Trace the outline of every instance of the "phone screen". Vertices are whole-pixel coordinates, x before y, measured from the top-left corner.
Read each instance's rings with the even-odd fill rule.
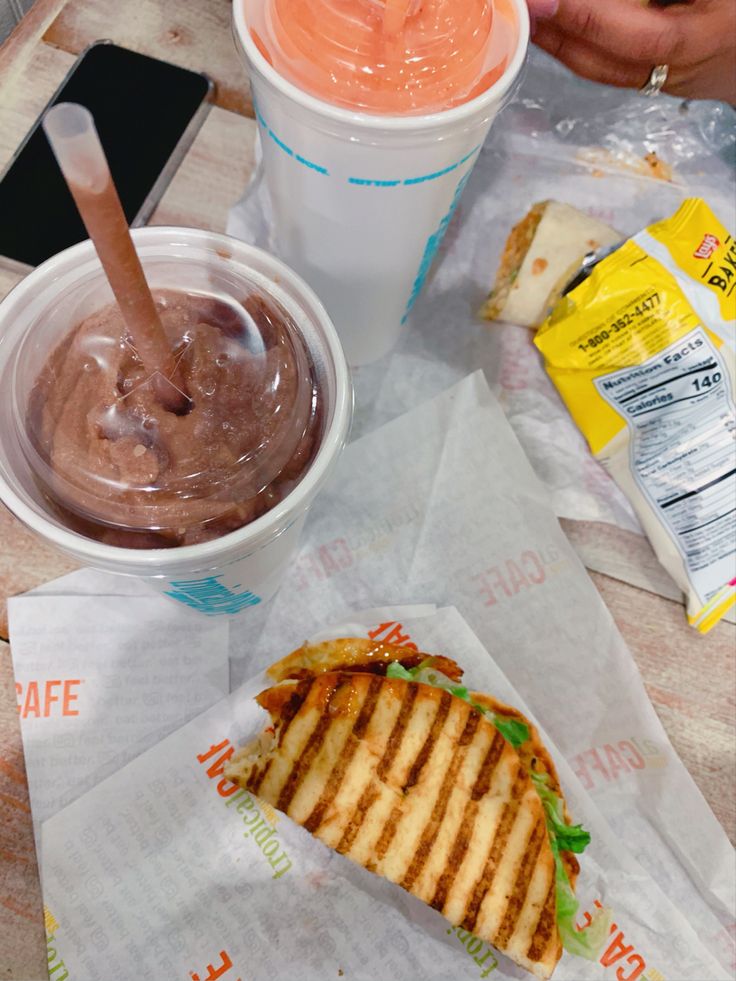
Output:
[[[78,102],[92,112],[128,222],[132,225],[184,133],[209,92],[211,83],[206,76],[103,42],[89,48],[50,102]],[[0,255],[34,266],[56,253],[88,237],[41,126],[37,123],[0,183]]]

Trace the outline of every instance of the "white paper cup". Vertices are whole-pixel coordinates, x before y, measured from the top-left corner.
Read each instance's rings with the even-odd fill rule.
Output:
[[[351,366],[376,361],[394,346],[417,298],[491,124],[508,97],[523,66],[529,39],[529,18],[525,0],[511,0],[518,20],[518,44],[502,77],[476,99],[447,111],[425,115],[387,116],[349,111],[310,96],[279,75],[259,51],[246,25],[244,0],[234,0],[234,33],[247,62],[263,151],[265,174],[273,206],[277,247],[281,256],[309,282],[323,300],[337,328]]]
[[[51,316],[58,321],[59,339],[83,317],[113,300],[91,241],[82,242],[50,259],[27,276],[0,305],[0,499],[24,523],[46,541],[85,565],[105,571],[142,577],[167,596],[207,615],[235,614],[268,600],[277,589],[296,547],[307,509],[330,473],[347,438],[352,409],[352,392],[348,368],[335,330],[325,310],[313,291],[283,263],[262,251],[226,236],[194,229],[152,227],[133,231],[133,237],[151,287],[205,289],[215,267],[220,276],[237,278],[237,269],[242,269],[252,283],[289,312],[304,337],[311,356],[325,411],[321,444],[307,472],[293,490],[271,510],[240,529],[201,544],[162,549],[135,549],[107,545],[69,530],[50,509],[36,483],[22,451],[14,396],[15,386],[27,380],[19,379],[18,348],[40,318]],[[73,297],[72,313],[63,298]],[[186,282],[182,282],[181,269],[186,268]]]

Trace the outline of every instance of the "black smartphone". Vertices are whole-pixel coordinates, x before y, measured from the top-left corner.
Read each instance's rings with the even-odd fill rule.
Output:
[[[77,102],[91,110],[130,226],[144,225],[201,125],[208,110],[213,83],[207,76],[99,40],[83,52],[17,151],[0,179],[0,255],[31,267],[88,236],[40,124],[44,113],[57,102]]]

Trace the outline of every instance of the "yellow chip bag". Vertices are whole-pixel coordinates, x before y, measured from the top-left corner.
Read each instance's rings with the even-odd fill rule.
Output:
[[[590,276],[559,302],[534,339],[544,357],[546,369],[597,459],[605,466],[630,499],[661,562],[686,594],[688,619],[702,634],[708,631],[736,601],[736,242],[703,200],[689,198],[671,218],[652,225],[596,265]]]

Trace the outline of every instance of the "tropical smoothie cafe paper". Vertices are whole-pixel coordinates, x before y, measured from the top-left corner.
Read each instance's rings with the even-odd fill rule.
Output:
[[[519,978],[521,972],[468,931],[451,927],[439,913],[331,850],[276,811],[222,776],[235,747],[260,731],[265,715],[252,698],[270,683],[262,673],[44,824],[46,918],[51,962],[73,979],[225,979],[376,979]],[[608,940],[595,963],[564,955],[554,975],[560,979],[696,977],[705,979],[729,977],[695,926],[632,857],[625,843],[617,840],[550,738],[541,734],[559,767],[571,811],[592,835],[578,884],[580,926],[603,905],[613,916]],[[473,685],[528,713],[527,707],[457,611],[448,608],[409,620],[402,609],[381,610],[382,624],[359,614],[334,632],[373,636],[394,628],[407,645],[444,652],[460,661]]]
[[[328,623],[344,620],[346,611],[381,602],[431,602],[456,606],[556,743],[614,829],[650,874],[700,922],[700,934],[731,943],[724,931],[734,923],[734,855],[725,834],[673,750],[647,696],[635,664],[605,606],[550,509],[547,489],[538,481],[480,371],[437,398],[350,445],[307,524],[299,557],[274,601],[251,619],[231,625],[231,675],[234,683],[251,675],[253,663],[263,667]]]
[[[231,680],[236,685],[333,623],[344,623],[349,611],[377,604],[430,602],[457,606],[518,693],[508,699],[523,710],[524,702],[556,743],[555,758],[568,764],[623,846],[676,907],[685,911],[695,934],[727,973],[733,964],[734,855],[724,833],[671,746],[648,700],[634,663],[599,596],[550,510],[547,491],[537,480],[480,371],[447,392],[350,446],[308,521],[300,554],[279,594],[269,606],[231,622]],[[196,965],[219,965],[218,955],[237,926],[253,950],[249,963],[291,969],[279,957],[295,917],[278,920],[258,905],[259,890],[231,886],[232,867],[220,854],[214,867],[198,846],[190,855],[190,841],[208,837],[209,817],[196,828],[176,794],[165,803],[166,827],[155,840],[178,854],[177,875],[191,876],[190,892],[163,872],[149,899],[165,916],[172,901],[185,906],[170,916],[183,938],[205,917],[220,916],[216,948],[186,969],[207,977]],[[119,933],[124,942],[139,894],[122,889],[131,880],[105,859],[97,872],[63,858],[69,850],[78,859],[96,836],[122,842],[113,825],[93,815],[82,821],[93,797],[78,801],[63,838],[44,839],[44,889],[48,869],[55,865],[54,903],[70,893],[82,919],[93,912],[93,890],[114,893],[104,901],[106,950]],[[115,807],[134,821],[131,834],[141,837],[151,816],[130,781],[129,768],[114,791]],[[412,640],[394,612],[379,609],[374,612],[373,636],[396,644]],[[317,896],[302,882],[297,934],[318,923]],[[196,756],[236,733],[227,728],[224,735],[197,737]],[[692,945],[689,933],[669,938],[674,950],[685,960]],[[194,874],[211,876],[211,892],[197,892]],[[364,960],[373,946],[358,931],[356,950]],[[173,777],[162,760],[158,787],[173,785]],[[476,685],[483,688],[483,677],[456,652]],[[604,976],[637,969],[622,958]],[[299,832],[283,817],[279,824],[289,841]],[[78,934],[78,914],[67,922],[67,937]],[[320,958],[313,948],[317,930],[301,955]],[[417,978],[415,961],[396,977]],[[684,977],[677,968],[668,972],[660,961],[661,977]],[[63,919],[48,894],[45,901],[60,924]],[[571,977],[594,977],[585,963]],[[275,872],[267,862],[259,874],[268,881]],[[214,777],[206,781],[220,808]],[[145,932],[163,943],[159,929]],[[89,829],[75,838],[74,825]],[[420,930],[412,947],[425,943]],[[468,970],[481,971],[468,956]],[[397,934],[395,914],[389,930]]]
[[[9,622],[19,715],[39,858],[41,822],[211,705],[229,691],[228,623],[182,614],[173,604],[162,603],[137,581],[81,570],[35,591],[9,600]],[[107,589],[124,595],[104,595]]]
[[[530,330],[507,324],[488,324],[477,316],[493,281],[507,234],[535,202],[554,199],[574,206],[620,231],[622,239],[673,213],[685,197],[703,196],[727,228],[736,225],[733,191],[735,138],[731,108],[715,103],[683,103],[665,96],[656,100],[583,82],[532,47],[526,74],[517,95],[494,125],[440,246],[432,271],[395,351],[380,362],[355,371],[356,405],[353,436],[363,434],[440,392],[477,368],[483,369],[535,471],[547,487],[556,515],[569,519],[608,522],[641,535],[641,524],[625,495],[593,456],[543,367]],[[242,199],[230,212],[229,233],[275,250],[268,196],[259,171]],[[599,570],[670,597],[681,595],[667,574],[646,576],[636,561],[620,555],[609,569],[604,556],[597,556]],[[664,165],[653,169],[646,160],[664,161]]]

